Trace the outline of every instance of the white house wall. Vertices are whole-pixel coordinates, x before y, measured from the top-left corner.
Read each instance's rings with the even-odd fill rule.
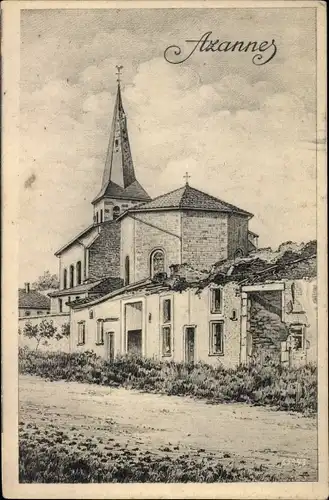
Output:
[[[88,309],[73,310],[71,320],[71,350],[94,350],[98,355],[105,356],[105,346],[96,345],[96,337],[97,319],[111,319],[104,323],[104,331],[113,331],[115,335],[115,354],[126,353],[124,311],[124,304],[131,302],[143,301],[143,355],[153,358],[180,362],[185,361],[185,326],[196,326],[195,341],[195,361],[201,361],[214,365],[222,364],[227,367],[232,367],[238,364],[240,359],[240,319],[239,315],[240,299],[236,294],[236,285],[229,284],[225,287],[223,299],[223,314],[211,314],[210,309],[210,294],[209,289],[205,289],[200,295],[196,295],[195,290],[187,290],[181,293],[177,292],[164,292],[160,294],[147,295],[143,294],[115,298],[93,306]],[[162,357],[161,347],[162,311],[162,301],[168,298],[172,299],[172,351],[171,356]],[[210,344],[210,321],[224,320],[224,353],[220,355],[211,355],[209,350]],[[86,343],[82,346],[77,346],[78,326],[79,321],[86,321]],[[233,308],[237,311],[237,320],[231,320]],[[89,310],[93,310],[93,319],[90,318]]]

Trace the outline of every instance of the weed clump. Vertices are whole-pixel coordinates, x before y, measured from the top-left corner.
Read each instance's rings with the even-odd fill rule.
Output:
[[[317,410],[317,368],[313,363],[300,367],[286,367],[269,359],[266,364],[260,363],[256,360],[246,367],[242,365],[232,369],[226,369],[219,365],[215,367],[203,363],[189,364],[159,361],[135,356],[119,356],[112,361],[107,361],[90,351],[79,353],[61,353],[32,351],[25,348],[19,348],[19,373],[43,377],[53,381],[57,380],[74,381],[114,387],[120,386],[147,392],[193,397],[206,400],[213,404],[238,402],[262,406],[269,406],[282,410],[314,414]]]

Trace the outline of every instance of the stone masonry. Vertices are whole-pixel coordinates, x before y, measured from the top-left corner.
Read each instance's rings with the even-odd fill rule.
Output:
[[[89,278],[101,278],[107,276],[120,277],[120,237],[121,227],[120,222],[111,221],[103,224],[101,228],[101,231],[98,237],[89,249]]]

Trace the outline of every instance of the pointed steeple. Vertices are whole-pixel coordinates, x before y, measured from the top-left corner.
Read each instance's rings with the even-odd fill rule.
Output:
[[[104,197],[112,197],[118,199],[129,199],[133,201],[142,201],[150,199],[148,195],[140,185],[136,179],[130,147],[126,117],[122,102],[120,78],[118,78],[117,92],[116,97],[109,141],[104,168],[101,187],[100,191],[92,203],[94,204]],[[122,66],[118,66],[119,76]]]

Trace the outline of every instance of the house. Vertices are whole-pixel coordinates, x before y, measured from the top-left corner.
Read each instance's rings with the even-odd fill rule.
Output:
[[[70,351],[92,350],[108,360],[119,354],[133,353],[162,360],[171,360],[179,362],[205,362],[209,364],[233,367],[241,363],[248,363],[255,355],[265,362],[269,357],[287,363],[299,365],[316,360],[317,338],[316,300],[316,250],[306,247],[285,262],[284,255],[278,255],[275,262],[260,261],[258,257],[228,261],[202,277],[186,280],[186,266],[174,266],[170,278],[148,278],[114,291],[107,295],[84,304],[77,302],[71,304],[71,330]]]
[[[39,292],[30,288],[30,283],[25,283],[25,288],[20,288],[18,291],[18,307],[19,317],[25,317],[41,315],[50,314],[50,298]]]

